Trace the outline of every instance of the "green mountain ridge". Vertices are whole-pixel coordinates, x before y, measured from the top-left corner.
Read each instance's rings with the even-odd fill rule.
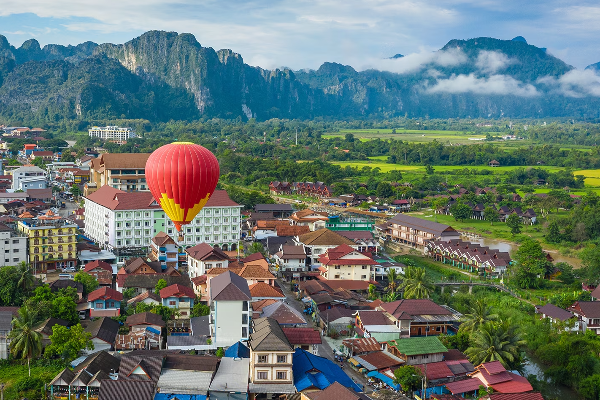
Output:
[[[567,97],[548,84],[575,69],[545,51],[520,40],[503,40],[488,38],[450,41],[426,63],[402,74],[374,69],[362,71],[338,63],[326,62],[317,70],[264,69],[245,64],[241,55],[230,50],[216,50],[201,45],[192,34],[158,31],[150,31],[124,44],[98,44],[87,42],[74,46],[47,45],[42,48],[33,38],[16,49],[0,34],[0,121],[53,121],[62,119],[141,118],[158,121],[174,119],[191,120],[204,117],[239,118],[246,119],[338,117],[353,118],[392,116],[428,117],[577,117],[598,118],[600,102],[595,96]],[[411,56],[385,61],[395,63],[405,62]],[[492,85],[505,85],[508,89],[493,89]]]

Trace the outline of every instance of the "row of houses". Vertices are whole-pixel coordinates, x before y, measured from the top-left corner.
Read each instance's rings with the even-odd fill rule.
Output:
[[[494,276],[504,275],[508,267],[512,261],[510,254],[496,249],[490,249],[489,247],[474,243],[454,239],[449,241],[429,241],[425,247],[425,254],[437,261],[474,272],[482,272]]]

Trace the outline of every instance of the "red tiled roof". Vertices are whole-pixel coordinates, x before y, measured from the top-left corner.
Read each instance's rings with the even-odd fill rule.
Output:
[[[273,304],[279,300],[269,299],[264,299],[266,300],[262,300],[256,301],[251,303],[253,312],[260,312],[263,308]]]
[[[170,297],[184,297],[195,298],[196,296],[194,291],[192,288],[178,284],[174,284],[160,290],[159,295],[164,299]]]
[[[191,278],[191,280],[194,285],[198,285],[205,284],[207,281],[207,275],[202,275]]]
[[[488,374],[492,375],[504,372],[506,372],[505,368],[500,361],[493,361],[491,362],[483,363],[478,366],[479,370],[482,366],[486,370]]]
[[[324,265],[372,265],[377,263],[373,259],[369,258],[364,258],[360,257],[360,253],[356,250],[346,244],[343,244],[331,249],[328,249],[326,253],[320,255],[319,258],[320,263]],[[353,258],[342,258],[354,252],[358,254]]]
[[[390,314],[397,318],[404,313],[412,316],[415,315],[452,315],[452,313],[446,309],[427,299],[403,299],[388,303],[381,304],[381,307]]]
[[[150,192],[125,192],[105,185],[86,197],[94,202],[112,210],[156,209],[160,209],[160,207],[155,201]],[[240,206],[231,200],[225,190],[216,190],[209,199],[205,207],[215,207]]]
[[[359,356],[362,360],[374,366],[378,370],[389,368],[400,365],[402,362],[393,358],[389,356],[383,351],[379,350],[379,351],[374,352]]]
[[[254,253],[242,259],[241,258],[242,263],[247,263],[260,260],[264,260],[265,259],[263,255],[259,252],[255,253]]]
[[[489,400],[544,400],[543,396],[538,392],[531,392],[529,393],[494,393],[489,395]]]
[[[123,295],[119,292],[110,288],[104,287],[96,290],[92,292],[88,295],[88,301],[93,301],[99,299],[110,299],[118,301],[123,301]]]
[[[193,258],[197,260],[202,260],[206,259],[211,256],[216,256],[217,258],[225,260],[229,258],[227,256],[219,247],[213,247],[206,243],[201,243],[196,245],[185,250],[188,255]]]
[[[362,310],[358,311],[358,315],[362,324],[365,325],[394,325],[385,315],[383,311],[378,311]]]
[[[297,236],[305,234],[310,232],[310,230],[309,226],[301,226],[297,225],[291,226],[284,226],[280,225],[275,228],[277,229],[276,230],[277,236]]]
[[[270,297],[277,297],[284,298],[285,296],[284,294],[272,286],[266,283],[262,282],[258,282],[249,286],[250,293],[253,298]]]
[[[245,265],[241,270],[238,275],[246,279],[268,279],[272,280],[276,278],[269,272],[262,267],[258,265]]]
[[[532,391],[533,389],[531,385],[526,378],[516,374],[509,372],[507,372],[511,379],[507,381],[499,383],[494,384],[490,384],[494,391],[502,393],[520,393]]]
[[[440,362],[428,363],[426,369],[423,364],[415,365],[415,367],[419,368],[424,375],[426,372],[426,378],[429,380],[444,379],[442,378],[454,377],[455,375],[450,369],[444,361]]]
[[[476,378],[467,379],[453,382],[452,382],[445,385],[448,390],[453,394],[460,394],[468,392],[472,392],[478,390],[483,383],[480,379]]]
[[[380,285],[379,283],[374,281],[352,280],[328,280],[323,277],[318,277],[319,281],[325,284],[333,290],[340,288],[351,290],[367,290],[370,284]]]
[[[104,261],[99,260],[95,260],[90,262],[85,265],[84,270],[85,272],[89,272],[97,268],[100,268],[107,271],[112,273],[112,266],[108,263]]]
[[[312,328],[282,328],[284,333],[291,345],[310,344],[322,344],[322,339],[319,331]]]
[[[375,351],[380,351],[381,347],[380,343],[373,337],[363,338],[347,339],[343,340],[343,345],[351,350],[355,353],[363,353]]]

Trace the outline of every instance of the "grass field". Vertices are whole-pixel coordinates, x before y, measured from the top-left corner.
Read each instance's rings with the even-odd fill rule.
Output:
[[[581,170],[577,171],[574,171],[574,175],[582,175],[586,177],[585,181],[585,185],[587,186],[600,187],[600,170]]]
[[[408,130],[396,129],[396,133],[392,133],[392,129],[364,129],[362,130],[341,130],[337,133],[325,134],[321,137],[328,139],[339,137],[344,137],[347,133],[351,133],[358,139],[362,141],[372,140],[377,138],[382,139],[391,139],[415,142],[429,142],[436,140],[440,142],[445,142],[467,144],[481,143],[481,139],[485,139],[485,135],[477,135],[472,133],[459,131],[422,130]]]

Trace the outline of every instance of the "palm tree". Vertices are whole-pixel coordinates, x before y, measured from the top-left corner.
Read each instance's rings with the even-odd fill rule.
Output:
[[[388,292],[385,296],[385,301],[389,303],[393,302],[399,299],[400,297],[400,293],[396,292]]]
[[[526,342],[520,336],[517,331],[517,327],[508,320],[500,323],[493,322],[489,322],[482,325],[471,337],[471,346],[464,352],[474,365],[492,361],[499,361],[508,369],[513,369],[517,367],[514,362],[519,360],[520,353],[522,348]]]
[[[386,289],[389,293],[394,293],[398,287],[398,276],[397,272],[395,268],[392,268],[388,269],[387,274],[388,285]]]
[[[34,315],[27,306],[23,306],[19,311],[18,317],[14,318],[12,322],[12,329],[9,335],[11,340],[10,345],[10,349],[15,357],[20,354],[22,359],[27,358],[29,373],[31,377],[30,362],[31,359],[40,355],[42,351],[42,338],[40,333],[34,330]]]
[[[31,272],[29,268],[25,262],[21,262],[18,267],[18,271],[19,277],[18,286],[22,287],[24,294],[27,294],[29,290],[33,287],[34,281],[34,277]]]
[[[409,299],[423,299],[428,298],[433,290],[433,285],[430,284],[426,276],[425,268],[411,267],[406,267],[404,277],[401,287],[404,291],[404,298]]]
[[[374,284],[370,284],[368,288],[368,297],[370,300],[374,300],[378,298],[377,297],[376,288]]]
[[[492,307],[487,305],[481,300],[477,300],[474,305],[470,307],[470,312],[464,315],[462,319],[462,323],[461,327],[464,331],[469,332],[473,332],[478,331],[481,326],[489,322],[495,321],[498,319],[498,315],[492,312]]]

